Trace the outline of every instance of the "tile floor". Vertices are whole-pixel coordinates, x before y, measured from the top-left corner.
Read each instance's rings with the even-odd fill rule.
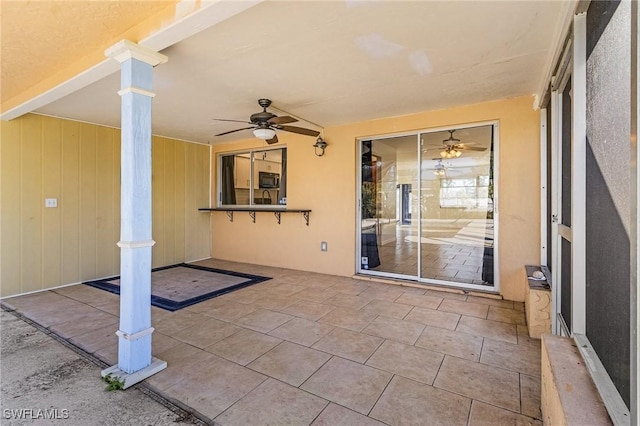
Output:
[[[272,277],[274,279],[174,312],[152,307],[154,355],[168,362],[168,368],[145,381],[161,395],[223,425],[285,424],[298,425],[457,425],[540,424],[540,341],[528,338],[522,303],[296,271],[208,259],[197,264]],[[117,363],[118,296],[82,284],[3,300],[3,306],[21,313],[108,363]]]

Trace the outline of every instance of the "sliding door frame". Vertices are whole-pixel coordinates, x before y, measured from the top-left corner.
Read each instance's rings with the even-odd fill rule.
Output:
[[[499,229],[499,170],[500,126],[499,120],[490,120],[488,121],[474,122],[423,129],[412,131],[362,137],[356,139],[357,148],[356,152],[357,156],[356,203],[357,208],[356,223],[356,257],[355,261],[356,273],[388,278],[416,281],[421,284],[443,286],[499,293],[500,289]],[[420,242],[422,237],[422,210],[418,208],[418,258],[416,274],[411,276],[393,273],[369,270],[361,268],[362,240],[361,232],[362,214],[362,142],[406,136],[416,136],[416,147],[417,159],[416,166],[418,171],[417,176],[418,181],[417,193],[422,195],[422,155],[420,141],[423,134],[483,126],[492,126],[493,164],[493,214],[494,236],[493,245],[494,253],[493,262],[494,282],[492,286],[481,285],[423,278],[421,277],[422,265],[422,246]]]

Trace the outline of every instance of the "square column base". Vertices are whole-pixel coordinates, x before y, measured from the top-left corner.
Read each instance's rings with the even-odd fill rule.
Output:
[[[167,362],[153,357],[150,365],[142,369],[130,374],[123,371],[115,365],[101,371],[101,378],[111,374],[112,377],[124,382],[123,389],[126,389],[147,378],[163,370],[167,367]]]

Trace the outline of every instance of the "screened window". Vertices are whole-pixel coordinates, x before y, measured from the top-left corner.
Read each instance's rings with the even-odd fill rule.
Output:
[[[475,178],[444,178],[440,179],[440,207],[445,208],[487,208],[489,196],[489,176],[478,176]]]
[[[220,183],[219,188],[219,206],[286,206],[287,180],[287,151],[285,147],[276,149],[254,150],[230,154],[223,154],[219,156]]]

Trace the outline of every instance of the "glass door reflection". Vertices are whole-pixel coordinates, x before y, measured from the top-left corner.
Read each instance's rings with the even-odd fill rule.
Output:
[[[429,281],[442,281],[494,286],[494,228],[493,205],[494,182],[493,177],[493,125],[476,127],[426,133],[421,134],[421,192],[420,196],[421,224],[421,263],[420,278]]]

